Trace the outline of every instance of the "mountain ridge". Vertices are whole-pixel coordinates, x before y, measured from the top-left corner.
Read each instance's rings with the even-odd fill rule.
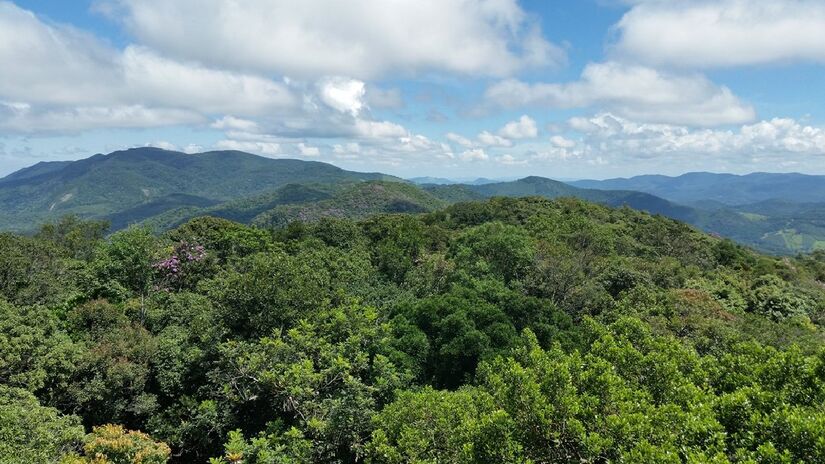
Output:
[[[701,201],[716,201],[732,206],[748,204],[769,200],[780,199],[798,202],[818,202],[825,201],[825,176],[796,173],[779,173],[757,172],[742,175],[726,173],[690,172],[677,176],[650,174],[630,177],[599,180],[581,180],[568,183],[577,187],[610,190],[620,189],[642,191],[676,202],[691,205]]]
[[[272,159],[238,151],[214,151],[197,154],[188,154],[148,147],[113,152],[107,155],[99,154],[81,160],[59,164],[39,164],[11,174],[0,180],[0,228],[24,231],[39,223],[67,214],[76,214],[88,217],[104,217],[173,194],[183,194],[220,202],[228,201],[274,189],[289,183],[385,180],[406,183],[403,179],[380,173],[361,173],[342,169],[327,163],[290,159]]]
[[[773,198],[735,205],[699,195],[712,179],[717,186],[731,184],[730,179],[769,180],[776,184],[798,179],[797,175],[762,173],[739,176],[731,174],[690,173],[677,177],[650,175],[620,180],[637,184],[641,189],[611,189],[619,180],[564,182],[534,175],[511,181],[417,185],[412,181],[384,174],[348,171],[324,162],[289,159],[272,159],[238,151],[218,151],[190,154],[147,147],[94,155],[78,161],[38,163],[0,179],[0,230],[32,232],[41,224],[68,214],[110,221],[113,231],[141,222],[158,231],[170,229],[193,217],[209,215],[244,223],[278,226],[292,220],[313,220],[326,216],[359,218],[378,213],[427,212],[449,204],[493,198],[538,196],[548,198],[573,197],[613,207],[628,207],[686,222],[706,232],[715,233],[767,252],[783,255],[825,248],[825,202],[803,202],[799,199]],[[693,201],[681,202],[649,191],[679,192],[679,185],[668,190],[661,185],[699,183],[697,188],[680,187],[682,192],[694,192]],[[798,175],[825,185],[825,177]],[[589,182],[596,182],[601,188],[586,188]]]

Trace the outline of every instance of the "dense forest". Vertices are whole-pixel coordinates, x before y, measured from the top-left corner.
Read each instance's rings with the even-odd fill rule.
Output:
[[[107,236],[107,223],[67,216],[30,235],[0,234],[0,463],[203,463],[220,464],[377,463],[825,463],[825,252],[791,258],[771,258],[665,217],[575,200],[530,197],[461,202],[433,212],[374,215],[359,219],[323,218],[257,227],[211,217],[198,217],[159,235],[144,227],[130,227]]]

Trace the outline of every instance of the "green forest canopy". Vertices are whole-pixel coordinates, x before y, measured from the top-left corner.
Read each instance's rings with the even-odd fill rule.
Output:
[[[69,218],[44,226],[36,236],[0,235],[0,463],[36,462],[91,463],[481,463],[634,462],[757,463],[825,462],[825,253],[793,258],[768,258],[675,221],[624,208],[613,209],[571,199],[497,198],[488,201],[460,203],[434,213],[379,215],[358,221],[328,218],[269,230],[208,217],[196,218],[159,237],[135,226],[105,238],[106,225]]]

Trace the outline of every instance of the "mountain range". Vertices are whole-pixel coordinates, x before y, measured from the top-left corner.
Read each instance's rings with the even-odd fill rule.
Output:
[[[773,200],[783,200],[796,203],[825,202],[825,176],[794,173],[755,173],[744,175],[725,174],[702,172],[693,172],[674,177],[659,175],[645,175],[628,178],[618,178],[603,180],[580,180],[569,183],[582,188],[608,190],[631,190],[649,193],[675,202],[691,205],[704,205],[711,201],[730,206],[738,206]]]
[[[215,151],[191,155],[156,148],[137,148],[75,161],[38,163],[0,179],[0,230],[32,232],[41,224],[69,214],[110,221],[112,231],[140,222],[160,231],[172,228],[196,216],[209,215],[262,226],[280,226],[294,220],[311,221],[326,216],[362,218],[377,213],[428,212],[453,203],[503,196],[574,197],[614,207],[629,207],[677,219],[766,252],[786,255],[825,247],[825,201],[825,177],[796,174],[755,174],[740,176],[728,174],[692,173],[677,177],[641,176],[626,179],[586,180],[567,183],[536,176],[505,182],[482,179],[462,184],[439,178],[403,179],[385,174],[348,171],[326,163],[286,159],[271,159],[237,151]]]

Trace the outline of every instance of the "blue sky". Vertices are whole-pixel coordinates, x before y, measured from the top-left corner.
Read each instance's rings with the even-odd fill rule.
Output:
[[[404,176],[507,177],[534,175],[569,178],[601,178],[651,173],[677,174],[700,170],[744,173],[756,171],[825,173],[825,2],[813,0],[530,0],[470,0],[350,1],[182,0],[0,1],[0,176],[39,161],[76,159],[129,147],[150,145],[189,152],[236,148],[267,156],[318,160],[357,170],[381,171]]]

